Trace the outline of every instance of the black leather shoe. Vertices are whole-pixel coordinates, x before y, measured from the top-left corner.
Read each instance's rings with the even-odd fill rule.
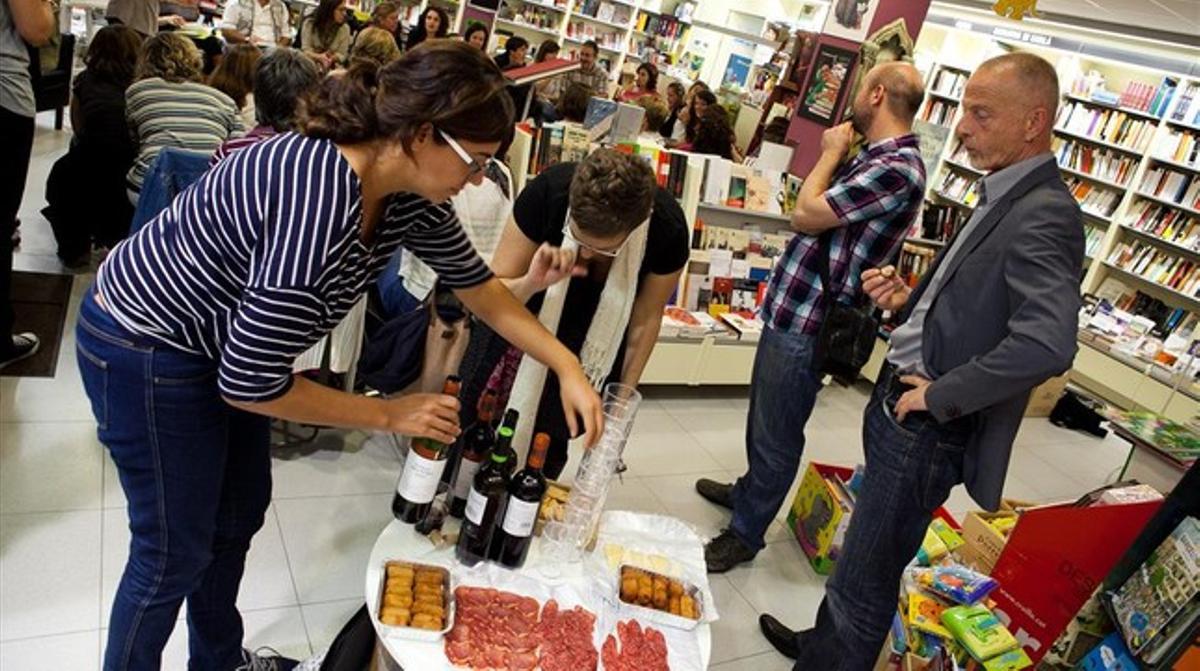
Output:
[[[798,633],[785,626],[778,620],[769,614],[763,613],[759,618],[759,626],[764,636],[778,652],[791,659],[796,659],[799,653]]]
[[[704,549],[708,573],[724,573],[742,563],[751,561],[758,552],[746,546],[730,529],[726,529],[708,543]]]
[[[733,509],[732,496],[733,485],[722,483],[706,478],[702,478],[696,481],[695,486],[696,491],[705,499],[715,504],[728,509]]]

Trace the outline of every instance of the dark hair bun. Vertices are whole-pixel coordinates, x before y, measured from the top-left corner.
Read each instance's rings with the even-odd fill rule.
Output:
[[[378,135],[378,120],[376,110],[376,93],[378,88],[379,68],[373,61],[355,60],[347,70],[333,72],[323,80],[305,108],[301,127],[307,136],[332,140],[338,143],[352,143],[370,140]]]

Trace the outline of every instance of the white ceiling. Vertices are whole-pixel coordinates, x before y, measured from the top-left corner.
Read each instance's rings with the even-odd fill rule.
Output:
[[[1158,37],[1188,44],[1200,44],[1200,0],[1039,0],[1037,5],[1041,18],[1088,27],[1101,28],[1149,37]],[[990,8],[994,0],[942,0],[946,3],[977,8]]]

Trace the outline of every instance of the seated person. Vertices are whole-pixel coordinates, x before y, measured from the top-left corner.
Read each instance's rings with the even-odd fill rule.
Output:
[[[489,36],[489,30],[485,24],[478,22],[471,22],[464,32],[462,40],[481,50],[486,52]]]
[[[667,101],[668,114],[659,130],[660,135],[665,139],[670,139],[674,136],[675,130],[680,114],[686,107],[686,102],[684,98],[684,87],[678,82],[671,82],[667,87]]]
[[[615,380],[635,387],[657,341],[664,306],[674,291],[689,255],[689,229],[679,202],[656,185],[654,173],[643,160],[609,149],[598,149],[580,163],[559,163],[538,174],[517,198],[511,219],[493,256],[492,267],[520,300],[536,313],[550,300],[562,308],[556,326],[549,327],[571,351],[580,354],[585,371],[596,385]],[[566,464],[569,433],[559,402],[559,382],[549,373],[539,391],[515,386],[507,407],[519,409],[524,423],[550,435],[552,442],[543,468],[547,478],[558,478]],[[464,426],[473,421],[477,402],[493,372],[506,356],[507,344],[476,328],[465,361],[462,401]]]
[[[101,249],[111,247],[127,235],[133,210],[126,195],[125,176],[132,164],[136,152],[126,121],[126,92],[133,80],[143,37],[130,26],[112,25],[101,28],[91,40],[84,58],[85,69],[74,78],[70,107],[73,136],[69,151],[52,166],[46,185],[47,207],[42,211],[51,224],[58,246],[58,256],[68,268],[90,264],[92,244]]]
[[[504,46],[504,53],[496,56],[495,61],[502,71],[526,66],[525,59],[528,51],[529,45],[528,41],[519,36],[511,36],[506,42]]]
[[[582,45],[578,51],[579,56],[580,68],[563,75],[564,86],[574,83],[579,83],[588,87],[590,96],[605,97],[609,96],[609,72],[597,61],[599,54],[598,44],[593,40],[589,40]]]
[[[613,98],[620,102],[632,103],[647,95],[654,98],[660,98],[657,88],[658,84],[658,70],[652,63],[642,63],[637,66],[636,73],[636,79],[633,85],[620,91]]]
[[[247,43],[266,48],[290,45],[292,32],[288,7],[282,0],[228,0],[220,25],[222,35],[229,44]]]
[[[236,105],[228,95],[200,82],[202,65],[200,52],[190,40],[176,33],[160,33],[144,43],[138,64],[137,81],[128,88],[126,95],[126,114],[137,148],[137,156],[126,178],[130,199],[135,204],[146,174],[163,148],[168,147],[210,154],[231,137],[243,135],[244,130]]]
[[[298,50],[287,48],[280,48],[272,51],[260,59],[256,68],[254,89],[256,118],[257,125],[244,136],[229,140],[220,146],[213,155],[211,164],[215,164],[233,152],[269,138],[276,134],[296,130],[297,121],[296,112],[304,107],[309,97],[316,91],[321,79],[321,75],[316,64]]]
[[[712,94],[707,85],[699,80],[689,87],[683,107],[679,112],[666,145],[673,147],[692,141],[700,117],[708,105],[717,103],[716,97]],[[707,94],[701,96],[702,92]]]
[[[382,67],[400,58],[401,54],[391,33],[381,28],[369,27],[358,34],[350,53],[351,60],[360,59],[370,61]]]
[[[253,93],[254,87],[255,72],[262,53],[260,49],[247,44],[232,45],[208,79],[208,84],[229,96],[238,108],[242,123],[245,128],[251,128],[256,124],[255,105]]]
[[[345,0],[320,0],[315,11],[302,21],[300,46],[304,53],[314,59],[326,70],[343,65],[348,61],[351,42],[350,26],[346,22],[346,13]]]
[[[406,50],[411,50],[428,39],[443,38],[448,34],[450,21],[446,12],[439,7],[431,6],[425,9],[418,23],[409,30],[406,46]]]
[[[640,133],[639,142],[649,144],[660,144],[662,139],[658,132],[664,123],[668,113],[667,107],[659,97],[647,95],[637,99],[633,103],[644,109],[644,115]]]
[[[736,146],[736,137],[729,121],[729,116],[725,109],[716,104],[707,108],[697,128],[692,143],[680,148],[695,153],[717,155],[729,160],[740,163],[743,158]]]
[[[556,112],[559,120],[577,123],[581,123],[585,120],[588,104],[592,95],[592,89],[586,85],[576,82],[566,84],[566,89],[560,98],[556,107]]]

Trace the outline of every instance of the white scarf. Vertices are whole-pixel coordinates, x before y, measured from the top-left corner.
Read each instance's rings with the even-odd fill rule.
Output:
[[[624,337],[636,297],[639,273],[645,255],[649,221],[645,221],[632,231],[618,255],[613,261],[580,354],[583,371],[594,388],[599,391],[611,369]],[[546,366],[524,354],[518,368],[509,401],[509,407],[518,410],[520,417],[512,444],[522,461],[529,448],[547,372]],[[570,276],[547,289],[538,319],[552,334],[556,334],[570,284]],[[569,232],[571,217],[569,209],[565,218],[563,249],[578,251],[578,245]]]

